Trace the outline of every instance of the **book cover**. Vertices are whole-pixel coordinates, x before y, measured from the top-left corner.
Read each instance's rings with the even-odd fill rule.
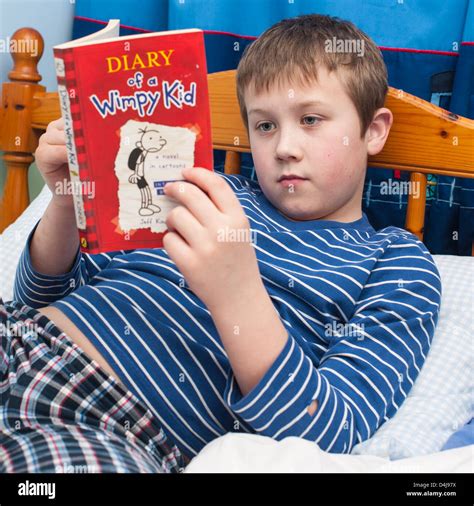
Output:
[[[54,48],[55,62],[62,115],[64,119],[70,176],[67,188],[73,196],[82,252],[92,253],[143,248],[161,248],[163,236],[167,230],[165,221],[168,214],[178,203],[164,195],[163,188],[167,181],[182,180],[181,170],[187,167],[203,167],[213,171],[213,159],[205,51],[203,32],[197,29],[173,31],[122,37],[118,37],[119,20],[112,20],[104,29],[90,36]]]

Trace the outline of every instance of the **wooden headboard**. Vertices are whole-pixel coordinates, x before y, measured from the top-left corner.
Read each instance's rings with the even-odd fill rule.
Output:
[[[426,201],[427,174],[434,174],[474,178],[474,121],[454,114],[400,90],[390,88],[385,105],[394,113],[394,123],[383,151],[369,160],[369,166],[397,169],[410,172],[411,181],[419,184],[420,192],[409,193],[405,229],[415,233],[422,241]],[[39,137],[50,121],[61,117],[57,92],[49,92],[39,84],[41,77],[38,73],[37,66],[43,52],[44,44],[40,33],[31,28],[23,28],[15,32],[11,39],[18,41],[17,48],[36,47],[19,41],[35,41],[39,50],[35,56],[27,52],[12,53],[13,68],[8,75],[10,82],[3,83],[0,107],[0,150],[4,151],[3,158],[7,171],[3,197],[0,203],[0,232],[16,219],[28,205],[28,169],[33,160]],[[226,151],[225,173],[240,173],[240,152],[251,152],[248,137],[240,115],[235,86],[235,70],[208,74],[213,143],[214,148]]]

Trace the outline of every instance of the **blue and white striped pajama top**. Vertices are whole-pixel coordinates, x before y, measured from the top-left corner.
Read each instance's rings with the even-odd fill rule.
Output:
[[[440,309],[441,287],[439,273],[426,247],[412,234],[394,226],[375,232],[365,216],[352,223],[318,220],[296,222],[285,218],[266,198],[257,182],[242,176],[221,174],[236,194],[250,222],[262,280],[288,334],[286,345],[259,383],[243,397],[208,309],[189,288],[181,274],[164,249],[135,250],[93,255],[77,253],[71,272],[57,276],[48,276],[33,270],[29,254],[30,235],[19,264],[15,284],[14,298],[34,308],[52,305],[64,312],[91,341],[123,382],[155,415],[170,438],[191,459],[210,441],[230,431],[257,433],[280,440],[288,436],[302,437],[331,452],[350,452],[354,445],[372,436],[379,427],[396,413],[414,384],[429,351]],[[319,408],[311,416],[307,409],[315,399]]]

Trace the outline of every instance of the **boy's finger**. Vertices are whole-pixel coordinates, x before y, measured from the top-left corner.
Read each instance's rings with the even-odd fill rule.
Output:
[[[59,130],[65,131],[64,130],[64,121],[62,117],[59,118],[50,122],[47,127],[46,131]]]
[[[45,133],[43,141],[48,144],[51,145],[65,145],[66,143],[66,139],[65,135],[64,130],[52,130],[50,131]]]
[[[39,147],[35,153],[35,157],[37,165],[41,172],[51,172],[51,168],[55,169],[60,167],[62,164],[67,163],[67,150],[65,146],[55,146],[45,151],[44,148]]]
[[[213,216],[219,211],[218,209],[209,197],[200,189],[198,185],[193,185],[188,181],[184,180],[165,185],[164,192],[166,196],[180,203],[189,210],[202,226],[210,225]]]
[[[229,184],[221,176],[214,172],[204,168],[194,167],[195,168],[184,169],[182,172],[185,179],[197,185],[206,193],[207,193],[212,201],[219,210],[224,213],[232,213],[240,212],[241,208],[240,204]]]

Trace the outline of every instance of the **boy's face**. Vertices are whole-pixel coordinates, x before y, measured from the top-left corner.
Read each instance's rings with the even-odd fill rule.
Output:
[[[362,218],[361,203],[367,160],[367,134],[361,139],[359,118],[355,107],[335,73],[329,73],[323,68],[318,71],[318,80],[310,88],[290,84],[271,88],[268,93],[255,94],[253,88],[246,89],[245,102],[248,113],[249,136],[255,168],[261,188],[269,201],[287,218],[298,221],[320,219],[350,222]],[[281,177],[290,174],[306,179],[281,181]],[[305,102],[317,102],[313,105],[304,105]]]

